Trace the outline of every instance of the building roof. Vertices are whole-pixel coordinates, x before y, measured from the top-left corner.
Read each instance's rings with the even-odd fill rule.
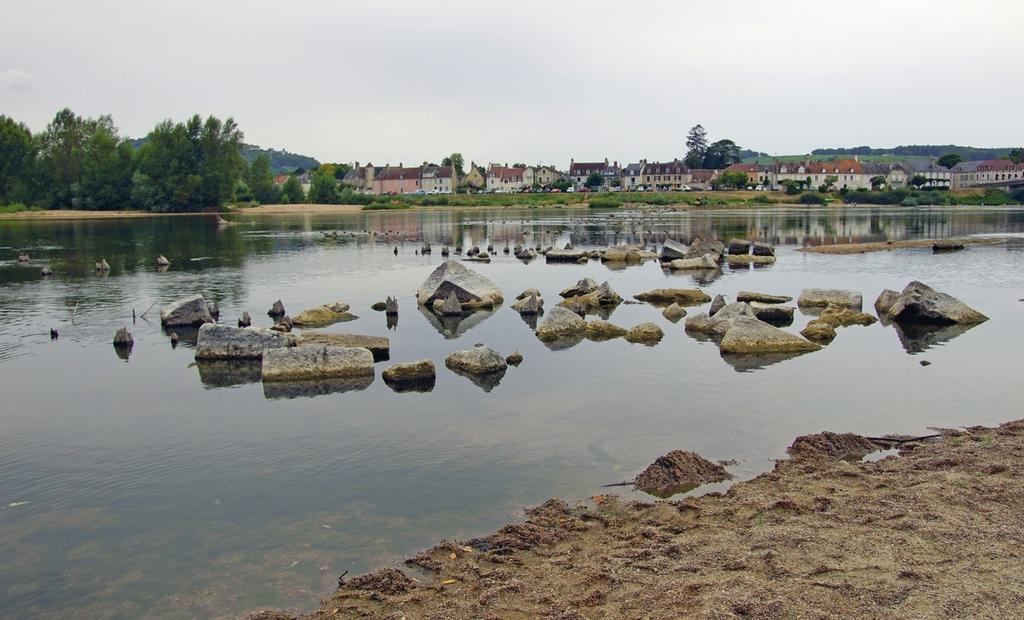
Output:
[[[496,177],[503,181],[521,181],[525,173],[525,168],[508,167],[499,165],[491,165],[491,166],[488,172],[488,177]]]
[[[700,183],[708,182],[717,175],[719,171],[716,169],[691,169],[690,172],[691,178],[691,182]]]
[[[642,161],[637,163],[632,163],[628,164],[624,167],[622,171],[625,176],[639,176],[643,168],[644,164]]]
[[[451,178],[453,175],[453,170],[451,166],[428,166],[423,168],[422,174],[423,178]]]
[[[570,165],[569,175],[579,177],[587,176],[595,172],[607,176],[616,176],[621,172],[617,165],[610,164],[606,161],[602,162],[578,162],[572,161]]]
[[[812,161],[778,162],[774,164],[776,171],[786,174],[798,173],[817,174],[863,174],[863,165],[857,159],[840,159],[838,160]]]
[[[645,162],[643,170],[643,174],[648,175],[652,174],[661,175],[678,175],[687,174],[691,171],[682,161],[676,160],[672,162]]]
[[[723,173],[728,172],[758,173],[765,170],[767,167],[757,163],[735,163],[723,169]]]
[[[419,179],[422,175],[422,167],[391,167],[383,170],[380,174],[376,176],[376,180],[388,181],[392,181],[412,179]]]

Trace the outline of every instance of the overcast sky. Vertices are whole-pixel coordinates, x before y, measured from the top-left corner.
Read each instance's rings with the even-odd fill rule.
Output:
[[[194,113],[234,116],[251,143],[312,155],[323,161],[415,163],[460,150],[468,161],[568,163],[568,159],[625,161],[681,158],[687,128],[701,122],[713,139],[729,137],[742,146],[777,154],[800,154],[816,147],[929,143],[1005,146],[1024,145],[1024,80],[1024,3],[1019,0],[796,1],[648,0],[644,3],[558,0],[507,2],[417,1],[361,2],[313,0],[295,4],[276,1],[0,0],[0,111],[39,130],[64,105],[83,115],[112,114],[123,136],[142,136],[163,117],[179,120]]]

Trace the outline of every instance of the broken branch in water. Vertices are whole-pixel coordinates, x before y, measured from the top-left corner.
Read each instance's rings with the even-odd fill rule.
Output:
[[[71,324],[75,326],[75,316],[77,312],[80,302],[77,302],[75,306],[72,313],[71,318]]]
[[[942,437],[942,434],[933,434],[929,435],[907,438],[875,437],[866,437],[868,440],[879,443],[895,443],[900,444]]]
[[[153,302],[140,316],[139,318],[141,318],[145,319],[146,314],[157,304],[157,302]],[[133,312],[134,314],[134,309]]]
[[[623,481],[625,482],[613,483],[604,485],[603,484],[601,488],[613,487],[620,486],[629,486],[634,485],[634,481]]]

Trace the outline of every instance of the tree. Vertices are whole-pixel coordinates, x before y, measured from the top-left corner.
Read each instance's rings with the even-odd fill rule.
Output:
[[[937,164],[948,169],[952,168],[962,161],[962,157],[957,153],[947,153],[938,158]]]
[[[910,181],[910,184],[916,188],[920,188],[928,183],[928,178],[923,175],[918,174],[913,176]]]
[[[527,164],[520,162],[514,162],[511,167],[514,168],[525,168]]]
[[[270,158],[265,154],[260,154],[254,159],[247,172],[246,177],[247,184],[254,200],[262,204],[271,204],[277,202],[280,198],[280,189],[274,184]]]
[[[458,176],[464,176],[464,158],[462,154],[458,152],[456,152],[442,159],[442,166],[450,166],[454,167],[455,171]]]
[[[296,204],[303,203],[306,198],[300,180],[294,175],[289,175],[282,188],[282,201],[288,204]]]
[[[870,178],[870,182],[872,190],[879,190],[882,186],[886,185],[887,181],[886,177],[882,175],[877,175]]]
[[[80,180],[73,192],[72,207],[89,210],[112,210],[124,208],[131,202],[132,181],[134,172],[134,148],[126,141],[119,141],[117,136],[102,129],[87,137],[83,145],[83,154]]]
[[[322,167],[313,174],[307,199],[310,203],[323,204],[332,204],[337,202],[338,196],[338,191],[337,182],[331,169],[326,170]]]
[[[739,151],[740,149],[732,140],[724,139],[715,142],[708,146],[705,153],[702,164],[704,168],[710,168],[719,169],[727,167],[732,164],[740,162]]]
[[[0,204],[27,203],[32,201],[33,178],[36,149],[30,130],[23,123],[18,123],[6,116],[0,115]]]
[[[818,187],[819,192],[824,193],[834,191],[836,183],[838,182],[839,178],[837,175],[829,175],[825,177],[825,178],[823,183]]]
[[[1024,163],[1024,148],[1014,148],[1008,153],[1007,158],[1016,164]]]
[[[716,189],[720,187],[741,189],[747,186],[748,180],[747,174],[739,171],[725,172],[714,178],[711,183]]]
[[[789,179],[785,179],[779,182],[780,185],[785,188],[785,193],[788,195],[795,195],[800,194],[803,190],[803,182]]]
[[[707,131],[698,123],[689,130],[686,140],[686,155],[687,165],[692,168],[699,168],[705,156],[708,146]]]
[[[596,188],[601,186],[604,182],[604,176],[599,172],[592,172],[587,178],[585,182],[586,187],[591,188]]]
[[[77,116],[67,107],[57,113],[44,132],[37,136],[38,142],[40,182],[45,192],[45,203],[54,208],[72,208],[82,177],[84,158],[96,155],[96,149],[86,145],[90,141],[117,142],[117,131],[109,114],[95,119]]]
[[[569,181],[563,178],[559,178],[552,182],[550,186],[553,189],[557,189],[563,192],[567,190],[571,185]]]

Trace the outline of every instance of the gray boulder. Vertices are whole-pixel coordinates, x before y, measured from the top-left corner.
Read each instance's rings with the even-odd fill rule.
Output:
[[[436,379],[436,367],[431,359],[424,359],[413,362],[393,364],[382,372],[382,379],[390,386],[415,383],[416,384],[433,384]]]
[[[686,245],[674,240],[666,239],[660,251],[659,258],[664,262],[679,259],[684,259],[689,249]]]
[[[243,311],[238,321],[238,327],[247,327],[251,326],[251,317],[247,311]]]
[[[492,308],[502,303],[503,299],[501,292],[490,279],[458,262],[449,260],[444,262],[431,273],[417,291],[417,302],[431,308],[435,300],[445,300],[453,292],[464,310],[472,310],[484,308]]]
[[[722,241],[711,235],[699,235],[692,241],[684,258],[697,258],[709,253],[715,256],[720,256],[725,254],[725,245]]]
[[[448,368],[478,375],[505,371],[508,365],[505,359],[497,352],[485,346],[477,346],[472,349],[457,351],[447,357],[445,363]]]
[[[593,279],[588,277],[579,280],[575,285],[564,290],[560,294],[561,297],[566,298],[585,295],[594,291],[598,288],[597,282]]]
[[[550,312],[536,332],[537,337],[542,341],[549,342],[564,338],[582,337],[586,328],[586,322],[576,313],[564,307],[556,306]]]
[[[714,298],[709,309],[708,315],[713,316],[726,305],[726,302],[724,296],[718,293]]]
[[[201,326],[198,332],[195,355],[195,360],[222,360],[261,359],[264,351],[268,349],[294,347],[297,339],[291,334],[272,330],[248,327],[238,328],[219,324],[209,323]]]
[[[858,291],[835,289],[807,288],[802,291],[797,302],[798,306],[802,308],[812,308],[817,307],[824,308],[831,304],[839,306],[852,308],[860,310],[862,306],[862,295]]]
[[[134,342],[131,334],[125,326],[116,331],[113,341],[113,345],[116,347],[132,347]]]
[[[297,342],[298,347],[312,347],[327,346],[351,348],[365,348],[371,351],[375,361],[384,361],[390,358],[390,345],[388,337],[313,331],[306,331],[302,333]]]
[[[201,294],[179,299],[163,307],[160,312],[161,324],[166,327],[189,326],[196,326],[214,322],[207,303]]]
[[[536,296],[532,295],[520,300],[513,304],[512,308],[523,315],[535,315],[541,313],[543,308],[543,300]]]
[[[735,320],[739,317],[756,318],[748,303],[736,302],[724,306],[712,316],[702,313],[687,318],[684,325],[687,332],[703,334],[715,337],[721,337],[731,328]]]
[[[940,292],[918,281],[912,281],[897,297],[886,313],[891,320],[903,323],[916,323],[936,325],[975,324],[987,321],[988,317],[948,294]]]
[[[672,303],[677,303],[684,306],[690,306],[697,305],[711,301],[711,297],[699,289],[665,288],[658,288],[635,295],[634,298],[639,301],[650,303],[654,305],[669,305]]]
[[[619,326],[604,320],[595,319],[586,323],[585,328],[585,335],[589,340],[598,341],[603,341],[615,339],[625,335],[627,330]]]
[[[506,363],[510,366],[514,366],[518,367],[522,362],[524,358],[522,354],[518,351],[514,351],[513,353],[506,357]]]
[[[625,340],[631,343],[638,343],[650,345],[657,344],[665,336],[663,331],[656,323],[646,322],[630,328],[624,335]]]
[[[749,254],[750,252],[751,243],[747,240],[733,239],[728,242],[727,253],[730,255],[740,255]]]
[[[440,307],[440,314],[443,316],[462,316],[462,306],[455,292],[453,291],[449,291],[449,295],[443,302]]]
[[[834,327],[826,321],[818,319],[809,322],[800,333],[809,340],[821,344],[829,344],[836,336],[836,332]]]
[[[888,289],[884,289],[879,295],[874,304],[875,311],[880,317],[887,316],[890,309],[896,301],[900,294],[898,292]]]
[[[539,289],[534,288],[530,288],[523,291],[523,292],[516,296],[516,300],[522,300],[527,298],[531,296],[535,296],[539,299],[543,297]]]
[[[548,263],[555,263],[559,262],[568,263],[574,263],[578,262],[582,259],[589,259],[589,254],[586,250],[580,249],[548,249],[543,252]]]
[[[819,345],[794,334],[789,333],[755,318],[746,316],[737,316],[733,321],[732,325],[725,334],[720,344],[720,349],[723,353],[744,354],[794,353],[813,351],[820,349]]]
[[[715,269],[718,265],[716,255],[706,254],[698,258],[680,259],[673,260],[667,264],[671,270],[686,270],[709,269]]]
[[[775,249],[773,245],[769,243],[761,241],[757,241],[752,244],[751,250],[753,255],[758,256],[775,256]]]
[[[372,353],[365,348],[320,346],[322,347],[299,347],[268,349],[263,354],[261,376],[263,381],[295,381],[372,376],[374,373]]]
[[[664,309],[662,313],[665,318],[673,322],[676,322],[687,315],[686,309],[676,303],[674,303]]]

